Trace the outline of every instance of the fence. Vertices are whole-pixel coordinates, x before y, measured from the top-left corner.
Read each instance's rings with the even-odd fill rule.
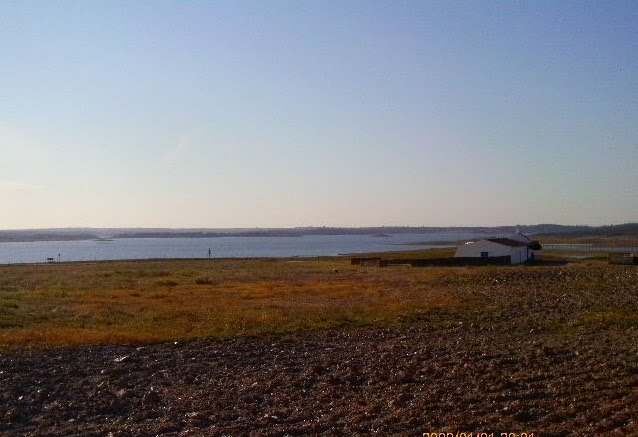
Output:
[[[638,246],[609,246],[593,244],[543,244],[542,247],[544,251],[566,251],[589,252],[621,253],[638,253]]]

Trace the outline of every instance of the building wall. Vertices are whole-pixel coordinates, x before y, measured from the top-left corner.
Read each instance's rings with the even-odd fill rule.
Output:
[[[528,253],[530,252],[526,246],[516,247],[512,247],[485,240],[480,240],[478,241],[464,244],[458,247],[455,253],[455,257],[480,257],[482,252],[488,252],[488,256],[491,257],[510,256],[512,265],[525,262],[528,260]]]
[[[510,247],[512,255],[511,256],[511,263],[514,264],[522,263],[527,261],[528,259],[528,253],[530,252],[526,246],[522,247]]]
[[[511,256],[510,247],[499,244],[486,240],[480,240],[478,241],[464,244],[458,247],[454,257],[480,257],[482,252],[488,252],[488,256],[492,257],[495,256]]]

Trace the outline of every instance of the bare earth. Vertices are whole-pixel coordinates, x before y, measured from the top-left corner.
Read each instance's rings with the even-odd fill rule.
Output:
[[[638,271],[633,268],[594,268],[520,269],[488,269],[485,273],[471,274],[472,286],[461,277],[449,286],[463,293],[470,289],[483,294],[488,310],[455,314],[430,312],[392,327],[369,327],[219,340],[167,343],[141,347],[109,346],[0,353],[0,432],[4,435],[261,435],[394,435],[417,436],[433,431],[534,432],[536,436],[638,435],[638,332],[635,321]],[[519,291],[521,280],[530,285]],[[570,289],[571,282],[577,284],[578,292]]]
[[[556,342],[541,335],[521,337],[497,330],[488,332],[463,325],[439,326],[435,324],[399,330],[373,329],[214,342],[171,343],[146,347],[105,347],[3,356],[0,360],[1,375],[0,430],[9,435],[205,435],[287,435],[346,434],[413,435],[434,431],[534,432],[538,435],[623,435],[638,432],[638,371],[626,363],[628,341],[636,344],[635,331],[628,337],[581,336]]]

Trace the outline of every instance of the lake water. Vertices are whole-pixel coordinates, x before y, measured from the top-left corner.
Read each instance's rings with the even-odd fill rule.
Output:
[[[411,243],[419,243],[466,240],[478,237],[485,238],[486,234],[440,233],[431,234],[396,234],[386,237],[367,235],[311,236],[293,237],[231,237],[209,238],[153,238],[115,239],[111,241],[73,241],[0,243],[0,264],[46,262],[47,258],[53,258],[62,262],[77,261],[164,258],[206,258],[210,247],[213,258],[276,257],[301,257],[332,256],[342,254],[407,250],[431,247],[426,244],[417,246],[405,245]]]

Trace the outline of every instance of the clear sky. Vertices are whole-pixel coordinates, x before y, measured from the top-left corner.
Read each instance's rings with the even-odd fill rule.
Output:
[[[5,1],[0,2],[0,228],[83,227],[250,227],[409,225],[441,226],[555,223],[596,225],[638,221],[638,3],[634,1],[271,1]]]

